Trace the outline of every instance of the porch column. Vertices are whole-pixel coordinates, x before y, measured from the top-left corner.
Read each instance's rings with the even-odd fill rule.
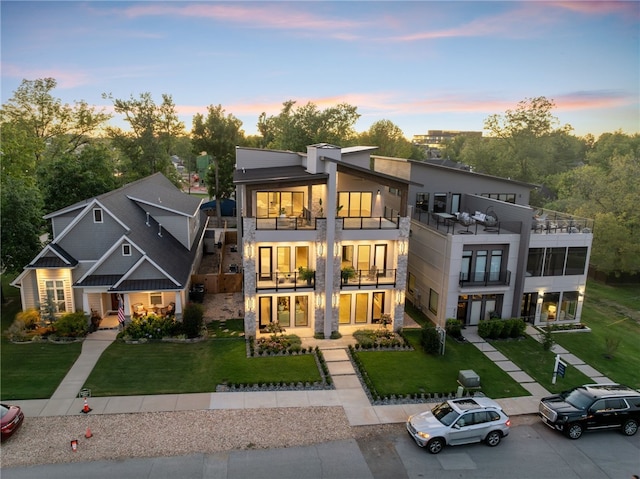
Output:
[[[175,313],[176,318],[182,318],[182,310],[183,312],[182,303],[182,299],[181,292],[176,290],[175,295]]]

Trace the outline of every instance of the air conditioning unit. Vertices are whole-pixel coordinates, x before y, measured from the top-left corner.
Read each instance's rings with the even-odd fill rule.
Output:
[[[458,377],[458,383],[465,388],[480,388],[480,379],[478,375],[472,370],[460,370]]]

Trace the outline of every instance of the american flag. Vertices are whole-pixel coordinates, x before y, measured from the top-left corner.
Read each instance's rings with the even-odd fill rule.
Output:
[[[118,311],[118,320],[120,324],[124,324],[125,320],[124,306],[122,297],[120,294],[118,297],[119,302]]]

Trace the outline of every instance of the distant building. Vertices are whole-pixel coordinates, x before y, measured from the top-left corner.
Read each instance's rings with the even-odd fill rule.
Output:
[[[427,152],[428,158],[440,158],[440,151],[445,142],[453,139],[459,136],[478,137],[482,137],[482,131],[468,131],[446,130],[428,130],[427,135],[414,135],[412,141],[413,144],[424,148]]]

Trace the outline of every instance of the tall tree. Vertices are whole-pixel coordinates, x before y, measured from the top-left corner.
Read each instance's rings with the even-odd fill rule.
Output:
[[[592,249],[591,262],[598,270],[608,273],[640,273],[640,210],[638,206],[638,186],[640,182],[640,158],[631,153],[623,155],[614,153],[604,164],[586,165],[574,169],[561,175],[558,182],[559,200],[546,206],[554,209],[558,209],[572,213],[578,216],[595,219],[594,238]]]
[[[377,121],[371,125],[368,131],[361,134],[359,140],[363,145],[378,146],[377,154],[384,156],[402,158],[410,158],[413,152],[412,143],[405,138],[403,131],[399,127],[389,120],[384,119]]]
[[[216,198],[216,211],[219,219],[221,214],[221,200],[232,196],[235,190],[233,182],[233,173],[235,161],[235,148],[243,141],[244,133],[241,129],[242,122],[231,114],[225,115],[225,111],[221,105],[214,106],[210,104],[206,118],[201,114],[196,114],[193,119],[192,136],[192,144],[195,152],[205,152],[212,157],[213,163],[206,179],[209,196]]]
[[[91,107],[84,101],[75,102],[73,106],[63,103],[51,94],[58,84],[52,77],[30,81],[25,79],[0,111],[3,135],[3,152],[5,144],[9,146],[3,157],[3,171],[11,171],[13,175],[17,174],[33,181],[37,164],[45,157],[51,158],[73,152],[88,144],[110,117],[110,115]]]
[[[44,162],[38,170],[39,184],[43,193],[45,212],[49,213],[65,207],[69,205],[115,189],[118,185],[118,180],[114,174],[115,168],[115,162],[111,149],[104,145],[96,144],[89,145],[76,154],[72,153]]]
[[[264,139],[265,147],[269,148],[296,151],[305,151],[308,145],[319,143],[328,143],[340,146],[348,146],[358,137],[354,129],[355,123],[360,116],[357,112],[357,107],[344,103],[321,110],[314,104],[310,102],[303,106],[296,108],[293,99],[283,103],[283,108],[278,115],[267,117],[265,113],[261,113],[257,126]]]
[[[42,232],[43,221],[42,216],[42,199],[39,188],[27,182],[22,178],[6,177],[0,192],[0,218],[1,228],[0,232],[2,271],[18,272],[34,258],[41,248],[41,243],[39,237]]]
[[[180,184],[181,180],[171,162],[170,157],[177,138],[185,134],[184,125],[178,118],[175,106],[170,95],[162,94],[162,101],[158,106],[154,101],[151,94],[147,92],[140,94],[137,99],[132,96],[127,100],[115,99],[110,95],[103,93],[103,97],[113,101],[115,112],[122,115],[132,129],[128,131],[113,127],[108,128],[108,132],[114,143],[122,152],[124,157],[120,165],[120,170],[127,181],[138,179],[160,171],[175,183]]]
[[[511,172],[510,177],[519,180],[533,182],[539,179],[544,173],[545,141],[559,122],[551,113],[555,105],[553,101],[543,97],[537,97],[519,102],[515,110],[507,110],[504,115],[493,114],[485,120],[484,127],[503,147],[503,153],[500,159],[503,167],[507,167]],[[572,129],[569,125],[565,125],[560,130],[568,133]]]

